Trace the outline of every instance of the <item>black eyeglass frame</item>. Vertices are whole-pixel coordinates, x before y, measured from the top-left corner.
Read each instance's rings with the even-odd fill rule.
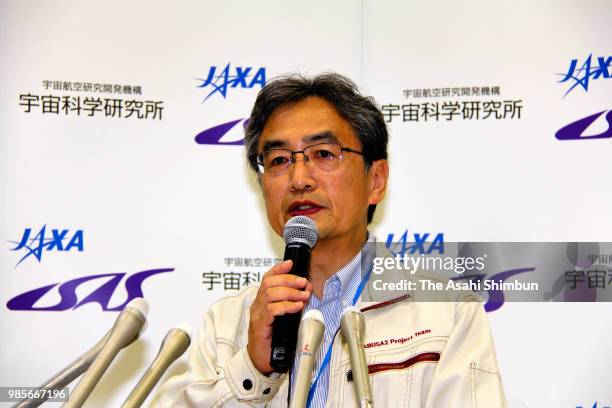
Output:
[[[345,147],[338,143],[334,142],[323,142],[310,145],[299,151],[294,151],[289,149],[281,148],[272,148],[260,153],[256,156],[254,161],[257,166],[259,173],[264,174],[266,172],[262,170],[264,167],[263,158],[264,152],[277,151],[286,151],[291,153],[291,158],[288,164],[295,164],[295,154],[301,153],[304,157],[305,162],[310,160],[304,151],[318,145],[327,145],[332,144],[340,147],[340,151],[343,152],[355,153],[364,156],[364,154],[362,151],[358,151],[348,147]],[[339,156],[339,160],[343,160],[343,156]]]

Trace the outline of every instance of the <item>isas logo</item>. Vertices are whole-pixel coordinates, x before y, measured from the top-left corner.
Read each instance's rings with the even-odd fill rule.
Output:
[[[244,145],[244,137],[238,140],[228,141],[222,141],[221,139],[240,123],[242,123],[241,127],[237,127],[242,130],[246,127],[248,119],[241,118],[241,119],[234,120],[229,122],[214,126],[199,133],[195,138],[196,143],[207,145]]]
[[[578,120],[558,130],[555,136],[558,140],[574,140],[595,139],[612,138],[612,110],[609,110],[605,116],[608,126],[607,130],[599,134],[591,135],[584,135],[586,130],[601,116],[607,111],[602,111]]]
[[[473,282],[479,286],[481,286],[485,278],[497,282],[504,282],[508,279],[516,275],[535,271],[535,267],[528,267],[526,268],[520,268],[504,271],[488,276],[485,274],[467,274],[451,278],[451,280],[456,281]],[[505,304],[505,296],[503,290],[495,289],[489,289],[487,292],[488,298],[485,304],[484,308],[486,312],[491,312],[499,309]]]
[[[436,254],[444,254],[444,233],[433,234],[429,233],[414,233],[410,234],[406,229],[396,242],[394,233],[388,234],[386,246],[393,254],[401,256],[419,254],[419,255]],[[500,272],[489,277],[485,274],[468,274],[452,277],[451,280],[471,282],[477,283],[482,282],[485,278],[497,281],[505,281],[511,277],[522,273],[533,272],[536,268],[529,267],[509,270]],[[502,307],[505,301],[504,291],[498,290],[489,290],[487,302],[485,304],[485,311],[490,312],[494,311]]]
[[[64,282],[60,282],[37,288],[18,295],[8,301],[6,306],[9,310],[20,311],[63,311],[78,308],[88,303],[98,303],[104,311],[121,311],[132,300],[139,297],[144,297],[142,286],[145,279],[158,274],[172,272],[174,268],[163,268],[143,271],[133,274],[125,279],[124,286],[127,293],[127,300],[116,306],[111,306],[110,301],[117,288],[127,273],[116,273],[92,275],[81,277]],[[88,286],[90,281],[97,281],[101,284],[86,296],[80,300],[77,295],[77,290],[81,285]],[[51,292],[55,296],[49,296],[55,300],[59,294],[60,301],[54,305],[42,306],[38,304],[44,302],[45,295]],[[56,291],[50,292],[56,287]]]
[[[44,224],[38,232],[34,234],[31,228],[26,228],[20,240],[18,241],[8,241],[17,245],[10,251],[19,251],[25,253],[15,266],[17,266],[26,259],[32,256],[40,262],[42,261],[43,252],[57,251],[58,252],[70,252],[72,249],[82,253],[84,245],[83,230],[77,230],[71,233],[69,229],[59,229],[53,228],[49,231]]]
[[[601,81],[610,79],[610,67],[612,63],[612,56],[601,56],[594,58],[591,53],[585,60],[581,65],[578,59],[572,59],[569,65],[569,68],[565,74],[558,73],[562,78],[559,83],[569,84],[569,87],[565,93],[563,98],[576,89],[582,89],[587,94],[592,81]],[[612,138],[612,110],[606,109],[575,121],[565,126],[556,132],[555,137],[559,140],[579,140]],[[589,135],[585,134],[587,130],[596,120],[604,115],[607,125],[607,129],[599,134]]]
[[[206,89],[206,93],[202,101],[202,104],[215,95],[219,95],[226,100],[231,91],[241,89],[253,89],[262,88],[266,82],[266,67],[245,67],[237,66],[232,68],[230,62],[223,68],[215,66],[210,67],[206,78],[195,78],[199,81],[198,88]],[[197,134],[195,138],[196,143],[206,145],[244,145],[243,129],[246,126],[247,118],[241,118],[218,124],[213,126]]]

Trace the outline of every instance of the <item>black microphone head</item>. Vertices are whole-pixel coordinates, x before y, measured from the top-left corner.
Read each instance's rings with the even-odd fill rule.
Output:
[[[295,216],[288,220],[284,227],[283,233],[283,237],[286,243],[286,244],[299,243],[303,243],[307,245],[311,248],[316,244],[319,235],[317,227],[313,220],[308,217],[299,215],[301,216]]]

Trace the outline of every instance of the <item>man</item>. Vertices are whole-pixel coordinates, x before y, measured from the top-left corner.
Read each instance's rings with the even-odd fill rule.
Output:
[[[387,298],[371,293],[371,285],[362,293],[367,274],[362,273],[361,251],[374,239],[366,231],[377,204],[384,198],[388,174],[387,151],[387,130],[381,113],[371,98],[362,97],[351,80],[336,74],[324,74],[311,79],[296,75],[272,80],[259,93],[249,120],[245,138],[248,160],[255,172],[264,197],[268,219],[275,232],[281,236],[284,224],[293,216],[304,215],[315,221],[320,237],[313,249],[308,279],[290,275],[291,260],[277,264],[265,274],[260,285],[249,287],[237,295],[220,300],[207,312],[199,337],[190,350],[190,371],[169,380],[161,389],[152,406],[172,406],[231,407],[235,406],[286,407],[292,391],[291,373],[277,375],[270,365],[272,325],[276,316],[316,308],[325,315],[325,335],[315,362],[316,383],[311,388],[312,407],[334,407],[357,406],[350,371],[348,352],[337,331],[342,310],[353,304],[362,309],[366,323],[366,349],[375,406],[451,407],[476,406],[497,407],[505,404],[488,324],[480,302],[419,302],[416,293]],[[364,297],[381,299],[377,302],[364,302]]]

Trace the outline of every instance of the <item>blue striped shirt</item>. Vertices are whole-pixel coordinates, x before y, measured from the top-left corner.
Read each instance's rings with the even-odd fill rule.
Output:
[[[340,324],[340,318],[344,309],[351,305],[362,278],[361,273],[361,250],[351,261],[325,282],[321,299],[314,295],[310,297],[309,302],[305,308],[304,313],[311,309],[317,309],[323,314],[325,326],[324,336],[314,361],[312,383],[316,378],[326,353]],[[314,393],[310,407],[315,408],[324,408],[328,395],[329,375],[329,363],[321,374]],[[291,375],[294,379],[299,361],[296,352],[296,358],[294,362]],[[295,382],[292,381],[292,396]],[[373,237],[369,235],[368,241]]]

